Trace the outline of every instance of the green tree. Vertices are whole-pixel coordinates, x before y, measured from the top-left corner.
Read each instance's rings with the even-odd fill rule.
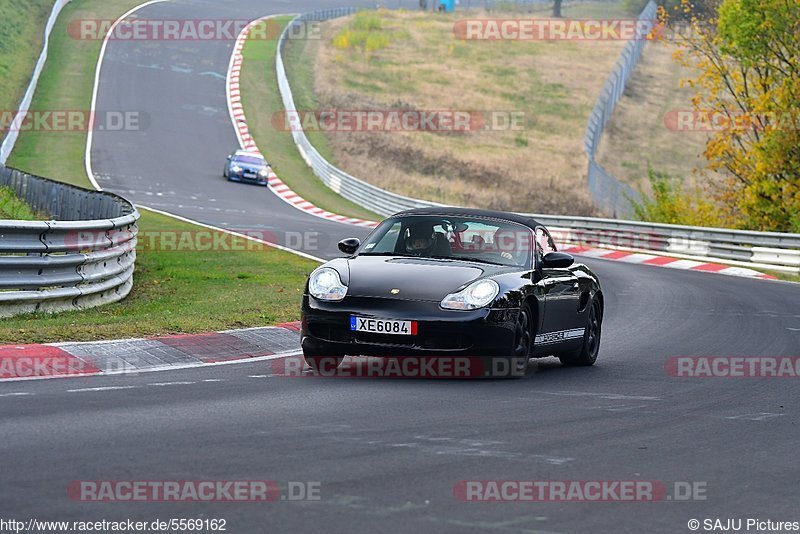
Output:
[[[692,102],[696,111],[712,118],[715,125],[707,143],[705,153],[709,169],[722,172],[729,178],[716,195],[718,201],[737,211],[739,225],[747,228],[780,231],[800,231],[800,5],[797,0],[722,0],[716,12],[696,14],[691,17],[689,28],[678,34],[679,50],[675,57],[684,64],[695,68],[698,75],[686,82],[696,90]],[[690,13],[693,8],[688,0],[682,0],[681,11]],[[669,12],[661,13],[669,21]]]

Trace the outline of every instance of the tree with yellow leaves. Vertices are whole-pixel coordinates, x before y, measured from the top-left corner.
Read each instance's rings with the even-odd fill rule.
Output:
[[[738,226],[751,229],[800,232],[800,0],[721,0],[716,10],[698,10],[687,0],[683,0],[674,13],[662,9],[661,16],[667,24],[688,16],[689,23],[674,34],[679,46],[676,58],[683,64],[694,68],[698,76],[686,82],[696,90],[692,102],[695,111],[713,119],[715,127],[707,143],[705,153],[710,170],[721,171],[727,178],[724,188],[717,190],[715,198],[736,215]]]

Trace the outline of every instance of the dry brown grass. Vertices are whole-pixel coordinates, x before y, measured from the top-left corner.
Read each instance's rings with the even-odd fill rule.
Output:
[[[665,116],[672,111],[692,110],[691,98],[693,90],[680,87],[680,80],[692,77],[692,71],[679,65],[672,57],[674,46],[664,42],[647,44],[643,54],[609,123],[599,145],[598,160],[612,175],[636,188],[649,193],[647,174],[648,165],[659,171],[665,171],[672,176],[685,178],[688,185],[710,182],[707,180],[698,180],[693,171],[703,168],[706,163],[703,153],[708,134],[704,132],[674,131],[665,126]],[[714,180],[716,175],[711,175],[709,179]]]
[[[337,133],[327,135],[333,160],[347,171],[370,182],[399,193],[454,204],[549,213],[592,214],[594,210],[586,186],[586,161],[582,147],[583,133],[590,110],[622,46],[621,42],[533,42],[457,41],[453,35],[453,23],[465,14],[436,16],[415,12],[381,11],[382,29],[392,36],[387,47],[373,53],[334,47],[331,40],[349,22],[346,18],[323,24],[323,39],[305,49],[315,66],[315,87],[319,108],[360,109],[472,110],[518,112],[526,114],[524,131],[487,131],[453,134],[422,132]]]

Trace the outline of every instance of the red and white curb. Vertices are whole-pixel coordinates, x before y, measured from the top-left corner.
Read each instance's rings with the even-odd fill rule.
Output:
[[[125,339],[108,341],[0,346],[0,382],[42,379],[128,374],[228,364],[245,361],[254,362],[279,358],[298,353],[299,347],[299,323],[286,323],[271,327],[255,328],[200,334],[178,335],[141,339]]]
[[[777,277],[747,268],[671,257],[637,252],[592,248],[568,244],[558,247],[560,251],[593,258],[645,265],[703,272],[743,277],[775,280]]]
[[[227,79],[227,97],[230,114],[241,147],[246,150],[261,153],[248,127],[241,97],[240,77],[243,61],[242,52],[246,41],[252,28],[265,21],[276,16],[272,15],[252,21],[242,30],[237,38],[230,61]],[[369,228],[376,226],[378,222],[343,216],[325,210],[306,200],[296,193],[272,171],[267,181],[270,189],[281,199],[298,209],[310,214],[327,220]]]

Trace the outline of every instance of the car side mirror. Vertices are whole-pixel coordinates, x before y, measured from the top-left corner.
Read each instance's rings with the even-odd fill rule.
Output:
[[[549,252],[543,257],[542,267],[545,269],[560,269],[567,268],[573,265],[575,260],[573,256],[569,254],[561,252]]]
[[[344,253],[350,255],[354,254],[361,244],[360,240],[357,238],[348,238],[339,242],[338,245],[339,250]]]

